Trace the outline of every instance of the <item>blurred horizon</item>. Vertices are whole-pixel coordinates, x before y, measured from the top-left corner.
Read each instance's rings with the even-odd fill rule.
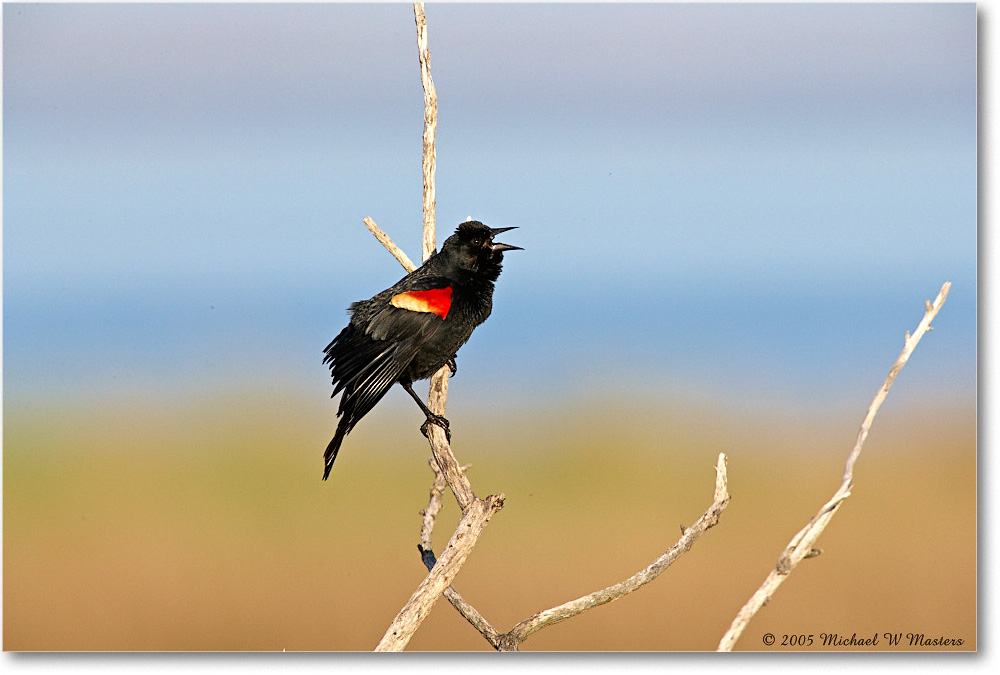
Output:
[[[462,351],[457,387],[549,398],[626,379],[674,393],[703,389],[705,396],[749,395],[793,406],[824,391],[818,405],[834,405],[857,387],[875,386],[944,280],[954,283],[949,302],[913,365],[925,397],[976,395],[976,40],[975,5],[694,5],[435,5],[427,10],[439,104],[437,206],[439,241],[470,215],[495,226],[517,225],[511,240],[527,250],[507,256],[493,316]],[[402,277],[402,270],[360,224],[369,215],[415,258],[419,247],[422,100],[409,5],[4,5],[4,401],[136,390],[188,391],[225,381],[278,378],[317,391],[325,385],[320,351],[346,322],[349,302],[369,297]]]

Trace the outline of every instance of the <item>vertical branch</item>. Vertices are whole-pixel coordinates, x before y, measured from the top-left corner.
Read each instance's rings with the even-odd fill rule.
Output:
[[[434,459],[430,459],[428,463],[434,473],[435,477],[431,487],[428,505],[422,512],[423,518],[420,535],[420,549],[430,551],[433,547],[431,538],[437,515],[442,507],[442,498],[444,491],[447,486],[445,477]]]
[[[422,256],[425,261],[436,250],[435,197],[437,96],[430,70],[430,52],[428,47],[427,24],[423,2],[414,2],[414,13],[417,31],[417,42],[422,86],[424,91],[424,119],[422,168],[423,172],[423,225]],[[448,479],[448,483],[463,509],[474,499],[475,495],[450,450],[444,432],[434,425],[430,425],[428,437],[436,460]],[[434,414],[446,416],[449,369],[445,366],[431,377],[428,398],[428,406]]]
[[[912,336],[907,331],[903,349],[874,398],[863,421],[854,447],[848,458],[840,487],[833,496],[791,540],[762,584],[741,609],[717,647],[717,651],[731,651],[752,618],[769,600],[794,568],[804,559],[819,554],[813,545],[845,500],[850,496],[853,483],[853,470],[876,414],[897,375],[905,364],[923,335],[931,329],[930,325],[943,305],[950,288],[950,282],[945,282],[933,303],[927,301],[925,314]]]
[[[427,26],[423,3],[418,2],[413,4],[417,31],[417,39],[421,76],[424,93],[424,120],[422,168],[423,172],[423,237],[422,258],[425,262],[436,248],[435,217],[436,198],[435,191],[436,152],[435,147],[437,116],[437,97],[430,71],[430,54],[428,47]]]
[[[428,425],[427,436],[436,461],[462,510],[462,518],[444,552],[430,567],[428,575],[396,616],[375,651],[398,651],[403,650],[437,600],[450,586],[492,515],[503,507],[504,495],[492,495],[484,499],[477,498],[468,480],[451,451],[445,431],[436,424]],[[430,75],[430,54],[427,47],[426,21],[423,3],[413,3],[418,36],[418,48],[425,104],[423,146],[423,260],[427,260],[436,249],[434,176],[435,168],[435,141],[437,117],[437,96]],[[447,364],[432,376],[427,406],[435,413],[443,416],[446,408],[447,387],[450,370]],[[426,561],[432,555],[428,547]],[[421,546],[422,559],[426,550]],[[429,524],[425,513],[425,527]]]

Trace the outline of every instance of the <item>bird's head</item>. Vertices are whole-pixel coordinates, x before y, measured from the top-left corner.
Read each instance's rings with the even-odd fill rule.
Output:
[[[442,246],[442,253],[447,253],[459,268],[481,274],[492,280],[499,276],[504,251],[515,250],[524,250],[520,247],[497,242],[492,239],[499,234],[516,228],[515,227],[491,228],[478,221],[469,220],[461,224]]]

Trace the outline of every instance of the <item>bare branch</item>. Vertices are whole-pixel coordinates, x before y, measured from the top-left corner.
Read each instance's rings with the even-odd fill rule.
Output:
[[[719,644],[717,651],[731,651],[754,615],[766,604],[793,569],[805,558],[815,556],[813,545],[846,498],[850,496],[854,468],[875,416],[896,377],[925,333],[931,329],[930,325],[944,303],[950,288],[950,282],[945,282],[933,304],[926,302],[926,312],[913,335],[906,334],[903,349],[874,398],[860,428],[856,443],[846,463],[841,485],[834,495],[792,539],[763,583],[740,610]]]
[[[430,72],[430,53],[428,48],[427,25],[423,3],[415,2],[414,13],[417,30],[417,43],[424,97],[423,170],[423,260],[429,258],[436,248],[435,217],[435,193],[437,101],[436,91]],[[445,432],[437,425],[428,425],[428,439],[433,453],[463,511],[477,497],[451,451]],[[445,416],[446,410],[449,369],[445,365],[431,377],[427,406],[436,414]]]
[[[437,95],[430,71],[430,53],[428,47],[427,26],[423,3],[418,2],[413,4],[417,31],[417,40],[425,107],[424,112],[423,155],[422,163],[423,177],[423,260],[427,259],[436,248],[435,223],[435,209],[436,205],[435,188],[436,152],[435,148],[437,115]]]
[[[414,271],[416,267],[403,250],[397,246],[387,234],[382,230],[378,226],[371,218],[366,217],[362,220],[367,228],[400,263],[408,273]]]
[[[477,498],[468,480],[451,451],[445,430],[436,425],[428,425],[427,435],[436,463],[462,509],[462,517],[441,558],[435,561],[429,543],[436,508],[440,508],[440,496],[435,503],[435,492],[441,493],[436,480],[428,508],[424,513],[420,550],[430,572],[394,620],[378,645],[375,651],[399,651],[405,647],[438,598],[448,589],[492,515],[503,506],[504,495],[492,495],[483,500]],[[437,96],[430,76],[429,53],[427,46],[426,20],[422,3],[413,3],[418,36],[418,48],[425,103],[423,146],[423,261],[427,260],[436,250],[434,181]],[[446,409],[447,386],[450,369],[444,365],[431,379],[428,406],[435,413],[443,416]],[[464,615],[486,635],[489,624],[470,605]]]
[[[435,459],[431,462],[436,474],[428,506],[424,511],[419,550],[429,573],[400,612],[376,648],[377,652],[403,649],[442,593],[491,644],[499,650],[516,650],[522,641],[540,629],[619,598],[652,581],[689,548],[706,530],[715,525],[729,501],[725,454],[719,454],[714,504],[689,528],[683,528],[679,541],[649,566],[622,582],[539,613],[515,625],[509,632],[501,634],[450,585],[493,514],[503,506],[503,494],[479,499],[453,454],[444,429],[429,424],[427,437]],[[801,559],[820,554],[812,545],[849,494],[856,462],[875,415],[896,376],[944,303],[950,284],[946,282],[934,303],[927,303],[927,313],[912,338],[907,332],[904,349],[876,396],[861,427],[854,450],[848,458],[841,487],[808,524],[792,540],[768,578],[742,610],[719,645],[719,650],[730,651],[747,624]],[[437,97],[430,71],[426,18],[422,2],[414,3],[420,69],[425,101],[423,144],[423,221],[422,258],[425,262],[436,250],[435,195]],[[445,482],[450,487],[462,510],[462,517],[440,559],[435,559],[430,538],[441,503]],[[445,365],[431,378],[428,407],[442,417],[446,411],[449,370]],[[409,272],[416,266],[370,218],[365,218],[365,225]]]
[[[477,497],[469,481],[451,450],[450,444],[444,431],[440,426],[428,424],[428,440],[435,459],[445,476],[447,482],[458,502],[460,508],[464,511]],[[428,407],[437,414],[445,415],[449,368],[445,366],[432,377],[428,402]]]
[[[565,620],[594,607],[614,601],[638,589],[656,578],[680,556],[687,551],[704,532],[718,523],[719,516],[726,507],[730,499],[726,465],[727,459],[725,453],[720,453],[716,466],[716,481],[713,505],[691,526],[685,529],[679,541],[647,567],[622,582],[550,609],[538,613],[514,626],[507,634],[503,635],[501,649],[514,651],[524,639],[546,626]]]
[[[436,601],[450,585],[467,558],[489,520],[503,505],[503,495],[492,495],[484,500],[475,499],[465,510],[457,527],[440,558],[398,614],[374,651],[400,651],[405,648],[413,634],[430,611]]]
[[[455,608],[494,648],[499,650],[503,636],[469,603],[461,596],[454,586],[450,585],[444,592],[444,596]],[[432,550],[418,546],[423,561],[429,571],[437,563]]]
[[[932,330],[931,323],[943,305],[950,289],[950,282],[945,282],[942,287],[934,302],[925,301],[925,315],[912,336],[907,332],[903,349],[876,395],[860,428],[856,443],[846,463],[843,479],[844,484],[850,484],[853,479],[853,470],[867,436],[875,415],[887,395],[889,389],[899,372],[908,360],[924,333]]]
[[[436,517],[442,506],[442,497],[446,484],[445,477],[433,457],[428,461],[436,477],[431,488],[428,506],[423,512],[423,521],[421,529],[421,543],[417,546],[422,559],[429,572],[437,562],[433,552],[431,539]],[[500,634],[475,608],[464,599],[452,585],[445,590],[444,596],[474,628],[482,634],[494,648],[499,648]],[[463,471],[469,467],[462,467]]]
[[[436,249],[435,196],[437,96],[430,70],[430,52],[428,48],[427,25],[423,2],[414,2],[414,13],[417,31],[417,43],[422,85],[424,92],[424,120],[422,165],[423,183],[423,260],[428,259]],[[428,439],[438,464],[445,474],[447,481],[463,510],[477,497],[452,454],[444,431],[435,425],[430,425]],[[446,410],[449,368],[443,367],[431,377],[427,406],[436,414],[445,416]]]
[[[435,459],[431,458],[427,460],[435,475],[430,492],[428,505],[422,512],[423,519],[421,529],[420,546],[425,550],[433,549],[431,539],[436,517],[442,506],[442,495],[447,483]]]

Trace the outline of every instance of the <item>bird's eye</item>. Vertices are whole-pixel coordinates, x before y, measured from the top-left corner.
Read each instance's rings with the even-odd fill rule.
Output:
[[[478,248],[482,246],[483,244],[483,239],[479,237],[475,237],[477,238],[472,239],[471,244],[474,247]]]

